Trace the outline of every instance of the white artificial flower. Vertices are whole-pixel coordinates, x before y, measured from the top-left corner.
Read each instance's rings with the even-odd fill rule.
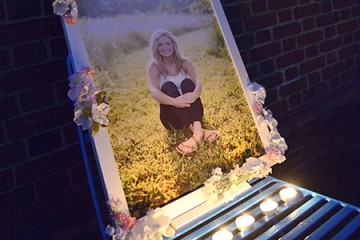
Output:
[[[108,125],[109,123],[109,119],[108,121],[107,115],[110,109],[109,105],[105,103],[102,103],[98,105],[94,104],[92,106],[92,117],[93,121],[94,121],[100,124],[101,125]]]
[[[57,0],[53,2],[52,7],[53,5],[53,10],[54,14],[62,16],[65,15],[65,14],[69,9],[70,11],[69,2],[68,0]]]
[[[115,233],[115,228],[109,225],[108,224],[105,230],[105,234],[107,234],[109,236],[113,236]]]
[[[85,130],[89,129],[92,125],[92,118],[88,114],[84,113],[84,110],[88,109],[86,108],[78,108],[74,113],[74,117],[73,121],[79,126],[81,125],[83,130]]]
[[[214,175],[221,176],[222,175],[222,171],[221,168],[217,167],[218,168],[213,169],[211,173],[214,177]]]

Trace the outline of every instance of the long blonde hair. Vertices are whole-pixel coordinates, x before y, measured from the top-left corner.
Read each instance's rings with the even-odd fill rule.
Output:
[[[173,33],[170,32],[164,29],[159,29],[155,31],[154,31],[151,36],[149,46],[151,53],[151,57],[149,67],[151,64],[155,64],[158,68],[161,74],[167,74],[166,69],[164,66],[164,63],[162,58],[158,51],[158,39],[163,36],[167,36],[171,41],[173,45],[174,49],[174,55],[173,53],[174,60],[177,66],[178,70],[181,70],[182,63],[185,58],[183,56],[183,52],[180,50],[179,45],[176,38]]]

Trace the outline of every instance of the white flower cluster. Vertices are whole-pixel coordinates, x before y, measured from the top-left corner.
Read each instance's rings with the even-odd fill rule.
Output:
[[[75,18],[78,16],[78,8],[77,8],[75,0],[55,0],[52,5],[53,7],[53,12],[57,15],[63,16],[67,15],[72,17]]]
[[[221,168],[215,168],[212,172],[212,176],[205,181],[204,186],[202,190],[208,201],[213,202],[222,201],[227,202],[232,201],[238,192],[241,182],[248,181],[254,178],[261,178],[266,176],[271,172],[271,168],[267,166],[266,162],[259,158],[254,158],[250,157],[252,158],[247,158],[245,163],[241,167],[237,164],[234,169],[227,173],[222,172]]]
[[[135,226],[131,229],[130,234],[130,239],[137,240],[162,240],[164,236],[170,238],[175,235],[175,231],[170,225],[171,220],[170,217],[165,216],[163,211],[161,208],[157,208],[154,210],[152,209],[147,212],[147,215],[140,219]]]
[[[278,132],[277,127],[278,123],[272,114],[271,110],[264,108],[264,104],[266,96],[266,92],[264,87],[257,83],[250,83],[249,88],[254,97],[254,101],[255,105],[254,108],[256,115],[256,121],[260,127],[266,127],[270,133],[268,141],[269,141],[270,145],[267,150],[266,157],[275,163],[280,163],[286,160],[284,154],[288,147],[287,146],[285,141]]]
[[[91,128],[95,123],[99,126],[107,126],[109,122],[107,115],[110,109],[109,105],[104,102],[98,103],[97,96],[100,92],[100,88],[95,85],[93,77],[93,71],[87,68],[83,68],[83,72],[73,74],[69,78],[70,84],[69,82],[70,89],[68,92],[68,97],[75,102],[74,122],[84,130]]]

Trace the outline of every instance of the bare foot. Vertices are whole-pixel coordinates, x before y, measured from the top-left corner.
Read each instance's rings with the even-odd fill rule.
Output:
[[[219,137],[220,132],[216,130],[213,130],[203,129],[203,137],[204,141],[212,143],[213,142]]]

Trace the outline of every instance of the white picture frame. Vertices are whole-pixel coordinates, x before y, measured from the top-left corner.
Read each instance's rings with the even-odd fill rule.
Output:
[[[272,117],[271,111],[264,107],[265,93],[263,87],[251,82],[248,75],[235,41],[221,4],[219,0],[210,0],[218,23],[222,32],[224,39],[243,91],[266,154],[262,156],[257,157],[267,168],[271,168],[274,164],[279,163],[285,160],[284,153],[287,148],[283,138],[279,134],[276,128],[277,124],[276,120]],[[93,135],[92,142],[99,168],[102,178],[106,199],[119,199],[123,202],[126,203],[126,199],[118,169],[114,155],[108,132],[106,127],[100,127],[96,134]],[[171,218],[171,226],[176,230],[180,231],[194,220],[204,215],[225,203],[228,199],[221,200],[216,202],[209,201],[200,188],[162,207],[165,216]],[[81,72],[85,68],[90,67],[89,57],[87,51],[81,29],[80,24],[76,23],[69,23],[64,16],[62,21],[74,72]],[[235,195],[251,187],[245,180],[238,187],[238,191]],[[125,203],[124,210],[129,211]],[[256,112],[255,107],[261,107]],[[255,174],[254,177],[263,177]],[[250,162],[248,167],[252,168]]]

